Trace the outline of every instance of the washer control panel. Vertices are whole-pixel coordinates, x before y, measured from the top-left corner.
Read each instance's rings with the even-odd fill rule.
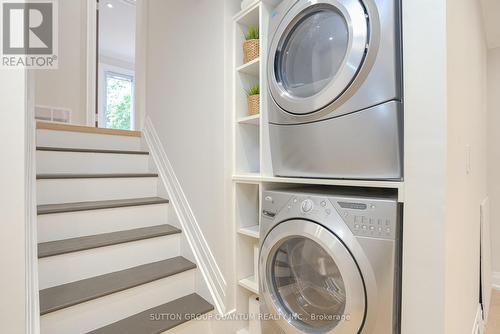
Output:
[[[397,234],[398,215],[397,200],[361,198],[338,198],[334,196],[323,196],[303,194],[294,194],[286,196],[280,193],[277,194],[270,192],[264,196],[262,206],[262,217],[272,221],[276,218],[288,217],[305,218],[316,221],[327,225],[335,222],[345,224],[352,232],[356,236],[386,239],[395,239]]]
[[[332,203],[340,214],[345,222],[353,233],[358,236],[391,239],[395,239],[397,231],[397,203],[378,201],[365,201],[361,202],[355,201],[332,201]]]

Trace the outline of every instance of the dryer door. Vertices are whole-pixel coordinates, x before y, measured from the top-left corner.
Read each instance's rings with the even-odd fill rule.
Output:
[[[368,41],[368,19],[362,4],[356,0],[300,0],[288,11],[279,25],[270,46],[268,65],[268,80],[272,97],[281,108],[288,113],[296,115],[307,115],[315,112],[337,100],[350,85],[355,78],[363,63]]]
[[[318,333],[347,334],[358,333],[362,327],[366,308],[366,296],[364,283],[359,269],[350,252],[332,232],[320,225],[306,220],[290,220],[277,225],[266,237],[261,247],[259,276],[262,295],[272,314],[271,319],[275,319],[286,333]]]

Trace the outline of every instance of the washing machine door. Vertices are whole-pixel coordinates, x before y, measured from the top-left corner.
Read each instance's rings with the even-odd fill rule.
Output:
[[[295,115],[309,115],[316,112],[337,100],[351,84],[356,77],[364,61],[369,35],[368,18],[361,2],[357,0],[300,0],[287,12],[278,27],[270,45],[268,65],[268,78],[270,91],[274,100],[285,112]]]
[[[290,220],[277,225],[266,237],[261,246],[259,276],[262,296],[272,315],[265,315],[269,319],[276,320],[285,333],[314,333],[347,334],[358,333],[362,327],[366,309],[366,291],[360,271],[350,252],[335,234],[317,223],[306,220]]]

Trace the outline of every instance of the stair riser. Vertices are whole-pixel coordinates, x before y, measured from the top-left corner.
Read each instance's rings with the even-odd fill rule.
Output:
[[[45,173],[49,174],[60,173],[85,173],[89,174],[96,173],[145,173],[149,172],[149,155],[124,154],[96,153],[66,152],[44,151],[37,151],[36,155],[37,161],[37,173],[41,174]]]
[[[88,201],[111,200],[148,197],[153,197],[157,195],[158,178],[151,177],[145,178],[116,178],[94,179],[74,179],[40,180],[37,181],[37,201],[39,205]]]
[[[83,279],[101,275],[145,264],[168,259],[180,255],[180,234],[175,234],[167,236],[142,240],[110,246],[97,248],[89,250],[42,258],[38,260],[39,270],[39,281],[40,289],[43,289]]]
[[[101,149],[120,150],[140,150],[142,146],[141,138],[137,137],[107,135],[86,133],[47,130],[39,129],[37,132],[37,146],[73,148]]]
[[[40,243],[45,242],[98,234],[113,232],[137,228],[160,225],[168,223],[168,212],[169,208],[168,204],[159,204],[157,205],[149,205],[107,209],[64,213],[43,215],[38,216],[37,224],[38,228],[38,240]]]
[[[153,307],[173,300],[184,296],[194,292],[194,270],[190,270],[164,279],[153,282],[104,297],[41,316],[41,333],[60,334],[82,334],[120,320]]]

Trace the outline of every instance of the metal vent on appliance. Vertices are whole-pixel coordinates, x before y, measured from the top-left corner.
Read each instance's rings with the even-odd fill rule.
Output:
[[[71,116],[72,112],[70,109],[64,108],[37,105],[35,108],[35,119],[45,121],[61,123],[71,123]]]

